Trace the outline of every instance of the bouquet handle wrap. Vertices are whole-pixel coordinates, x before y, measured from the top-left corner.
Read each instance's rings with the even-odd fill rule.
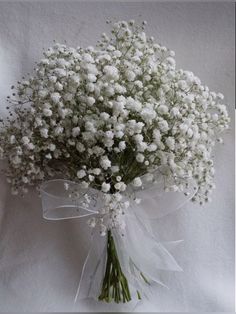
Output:
[[[126,229],[122,235],[116,230],[111,230],[114,240],[121,267],[129,283],[131,295],[136,297],[131,298],[136,301],[144,297],[148,298],[152,291],[150,287],[156,284],[166,286],[160,278],[160,273],[164,271],[183,271],[168,250],[168,249],[178,245],[181,241],[162,242],[158,241],[152,232],[151,225],[151,220],[164,216],[164,211],[163,206],[168,209],[166,215],[181,207],[192,197],[191,192],[188,198],[184,197],[178,193],[157,192],[157,189],[147,189],[135,192],[137,197],[141,197],[143,201],[139,205],[132,201],[128,212],[125,216]],[[74,182],[66,180],[51,180],[44,183],[41,187],[41,192],[43,211],[43,215],[45,219],[54,220],[71,219],[94,215],[99,215],[99,210],[102,206],[102,201],[101,192],[90,188],[86,190]],[[90,248],[89,249],[83,265],[75,300],[92,298],[98,300],[105,270],[106,254],[106,237],[101,237],[96,227],[91,234]],[[91,202],[89,207],[85,206],[84,198],[89,194],[93,201]],[[79,191],[79,195],[75,193],[74,191]],[[65,189],[66,185],[71,188]]]

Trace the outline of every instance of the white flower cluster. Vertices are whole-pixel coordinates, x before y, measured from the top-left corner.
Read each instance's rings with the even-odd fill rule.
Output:
[[[228,127],[229,121],[226,105],[222,103],[223,94],[212,92],[192,72],[175,69],[174,52],[148,38],[144,31],[144,24],[140,26],[133,21],[114,22],[110,37],[104,33],[96,48],[72,48],[57,43],[44,53],[44,58],[38,63],[34,76],[23,80],[14,88],[15,92],[9,100],[11,104],[10,115],[0,132],[0,155],[8,159],[9,168],[7,174],[13,193],[25,192],[28,186],[59,175],[64,178],[80,182],[86,187],[92,187],[100,190],[106,195],[107,205],[103,210],[111,216],[104,228],[116,227],[121,222],[117,219],[127,206],[122,209],[118,206],[110,206],[118,201],[129,183],[137,187],[142,187],[142,175],[153,172],[157,169],[161,170],[165,178],[165,190],[182,191],[189,180],[193,179],[196,184],[197,190],[193,200],[201,203],[209,200],[209,195],[213,187],[214,170],[212,156],[212,150],[216,142],[223,142],[218,135]],[[94,226],[97,219],[89,223]]]

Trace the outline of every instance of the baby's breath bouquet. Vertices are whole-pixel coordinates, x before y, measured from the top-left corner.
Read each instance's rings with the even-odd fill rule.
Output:
[[[38,63],[33,76],[18,82],[12,97],[8,97],[10,116],[2,121],[0,132],[0,156],[8,160],[6,175],[13,194],[25,194],[30,186],[59,180],[74,201],[83,195],[83,208],[89,210],[95,195],[101,201],[96,204],[97,212],[92,212],[88,222],[89,226],[97,230],[106,242],[105,259],[102,280],[98,285],[97,299],[105,301],[129,302],[135,294],[139,300],[146,293],[141,284],[149,287],[155,278],[155,269],[161,261],[152,260],[151,256],[143,263],[133,257],[140,249],[145,256],[145,244],[130,243],[132,237],[138,236],[139,227],[142,222],[136,216],[136,208],[141,206],[142,200],[150,188],[155,196],[155,185],[163,178],[161,189],[166,192],[172,191],[188,196],[191,183],[194,187],[194,193],[190,195],[192,201],[202,203],[210,200],[210,194],[213,188],[214,167],[212,157],[212,150],[216,142],[221,143],[220,133],[228,128],[229,120],[226,107],[222,102],[224,96],[220,93],[211,92],[192,72],[175,69],[175,52],[155,42],[153,37],[148,38],[144,32],[145,22],[138,26],[133,20],[116,22],[112,26],[111,35],[103,34],[96,47],[80,48],[71,48],[66,45],[56,44],[44,52],[44,58]],[[164,250],[158,242],[156,248],[157,256],[164,254]],[[143,232],[146,244],[154,240]],[[137,227],[131,236],[130,230]],[[143,213],[148,209],[143,207]]]

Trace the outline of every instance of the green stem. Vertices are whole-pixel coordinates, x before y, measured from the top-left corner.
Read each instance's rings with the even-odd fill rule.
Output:
[[[143,279],[144,280],[146,284],[151,285],[147,278],[146,278],[142,272],[140,274]]]
[[[123,303],[131,301],[131,297],[128,282],[123,272],[122,271],[118,256],[116,249],[114,240],[112,235],[111,230],[108,230],[107,241],[107,257],[106,268],[104,277],[102,285],[101,292],[98,298],[100,301],[111,302],[113,299],[117,303],[123,302]]]
[[[139,291],[137,289],[137,295],[139,300],[141,300],[141,296]]]

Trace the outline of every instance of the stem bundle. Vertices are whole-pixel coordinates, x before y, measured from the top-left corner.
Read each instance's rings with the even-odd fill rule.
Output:
[[[109,303],[113,300],[117,303],[123,302],[123,303],[131,301],[131,297],[128,282],[123,272],[122,271],[117,253],[114,240],[112,235],[111,230],[108,230],[107,241],[107,260],[105,273],[103,281],[102,286],[101,294],[99,295],[98,299]]]

